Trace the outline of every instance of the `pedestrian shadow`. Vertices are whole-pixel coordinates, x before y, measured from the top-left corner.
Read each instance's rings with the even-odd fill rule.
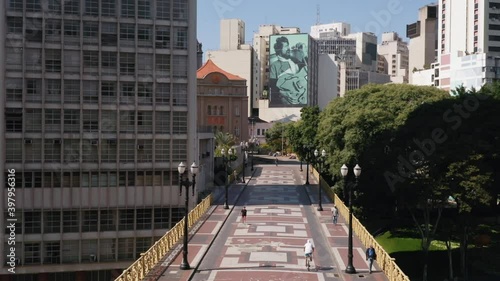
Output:
[[[316,265],[316,270],[319,271],[327,271],[332,270],[335,268],[331,266],[322,266],[318,265],[317,267]]]
[[[222,270],[239,270],[246,269],[265,268],[283,268],[286,266],[281,265],[263,264],[262,265],[256,266],[237,267],[223,267],[213,268],[199,269],[198,268],[197,273],[205,271]]]

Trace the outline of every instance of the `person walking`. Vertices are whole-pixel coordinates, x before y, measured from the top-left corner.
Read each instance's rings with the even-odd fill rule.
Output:
[[[242,207],[244,208],[241,210],[242,221],[245,225],[246,223],[247,212],[246,207]]]
[[[376,255],[377,257],[375,250],[372,245],[366,250],[366,260],[369,261],[369,272],[371,275],[372,271],[373,261],[376,260]]]
[[[334,207],[332,209],[333,223],[336,225],[337,224],[339,212],[337,207],[336,206],[335,204]]]

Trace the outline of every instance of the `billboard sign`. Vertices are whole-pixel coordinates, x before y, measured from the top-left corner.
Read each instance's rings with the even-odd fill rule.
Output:
[[[270,35],[269,74],[269,107],[302,107],[308,105],[308,64],[309,38],[309,34],[280,34],[280,35]]]

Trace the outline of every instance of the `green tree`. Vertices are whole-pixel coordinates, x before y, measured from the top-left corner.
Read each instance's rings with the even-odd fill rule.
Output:
[[[221,151],[223,149],[225,149],[225,151],[228,151],[231,147],[235,145],[236,140],[235,136],[229,133],[225,133],[221,131],[217,131],[214,136],[216,147],[215,156],[220,157],[222,156]]]

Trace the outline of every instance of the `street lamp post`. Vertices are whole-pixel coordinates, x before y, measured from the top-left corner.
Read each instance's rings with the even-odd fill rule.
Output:
[[[198,172],[198,167],[194,161],[191,167],[192,181],[189,181],[189,178],[182,178],[186,168],[185,164],[182,161],[178,166],[179,178],[180,196],[182,196],[182,187],[185,187],[185,207],[184,226],[183,249],[183,257],[182,262],[179,269],[186,270],[191,269],[191,268],[188,262],[188,222],[189,194],[188,196],[189,187],[192,186],[192,196],[194,196],[194,190],[196,182],[196,175]]]
[[[229,167],[232,153],[232,149],[229,149],[228,152],[228,157],[226,157],[226,153],[224,147],[221,151],[223,158],[224,165],[226,177],[225,186],[225,198],[223,208],[225,209],[229,209],[228,202],[228,193],[229,177],[228,168],[227,164],[229,163]]]
[[[314,153],[315,157],[319,158],[318,159],[317,161],[318,163],[318,173],[321,178],[321,174],[323,166],[324,160],[325,162],[326,151],[323,149],[320,156],[318,150],[315,150]],[[317,210],[319,211],[323,211],[322,204],[322,195],[321,180],[319,180],[318,192],[319,200],[319,204]]]
[[[242,151],[242,156],[243,154],[242,161],[243,166],[242,171],[242,183],[245,183],[245,177],[246,159],[248,157],[246,157],[248,146],[248,142],[243,142],[243,140],[240,144]]]
[[[306,157],[306,180],[305,184],[308,185],[309,185],[309,170],[310,152],[311,148],[310,145],[305,145],[303,146],[305,151]]]
[[[352,185],[349,189],[349,225],[348,248],[348,264],[346,268],[345,272],[349,274],[353,274],[357,272],[353,265],[353,248],[352,213]],[[348,167],[344,164],[341,168],[341,173],[344,179],[344,190],[347,185],[347,181]],[[357,185],[359,177],[361,173],[361,168],[357,163],[354,168],[354,172],[356,179],[356,185]]]

